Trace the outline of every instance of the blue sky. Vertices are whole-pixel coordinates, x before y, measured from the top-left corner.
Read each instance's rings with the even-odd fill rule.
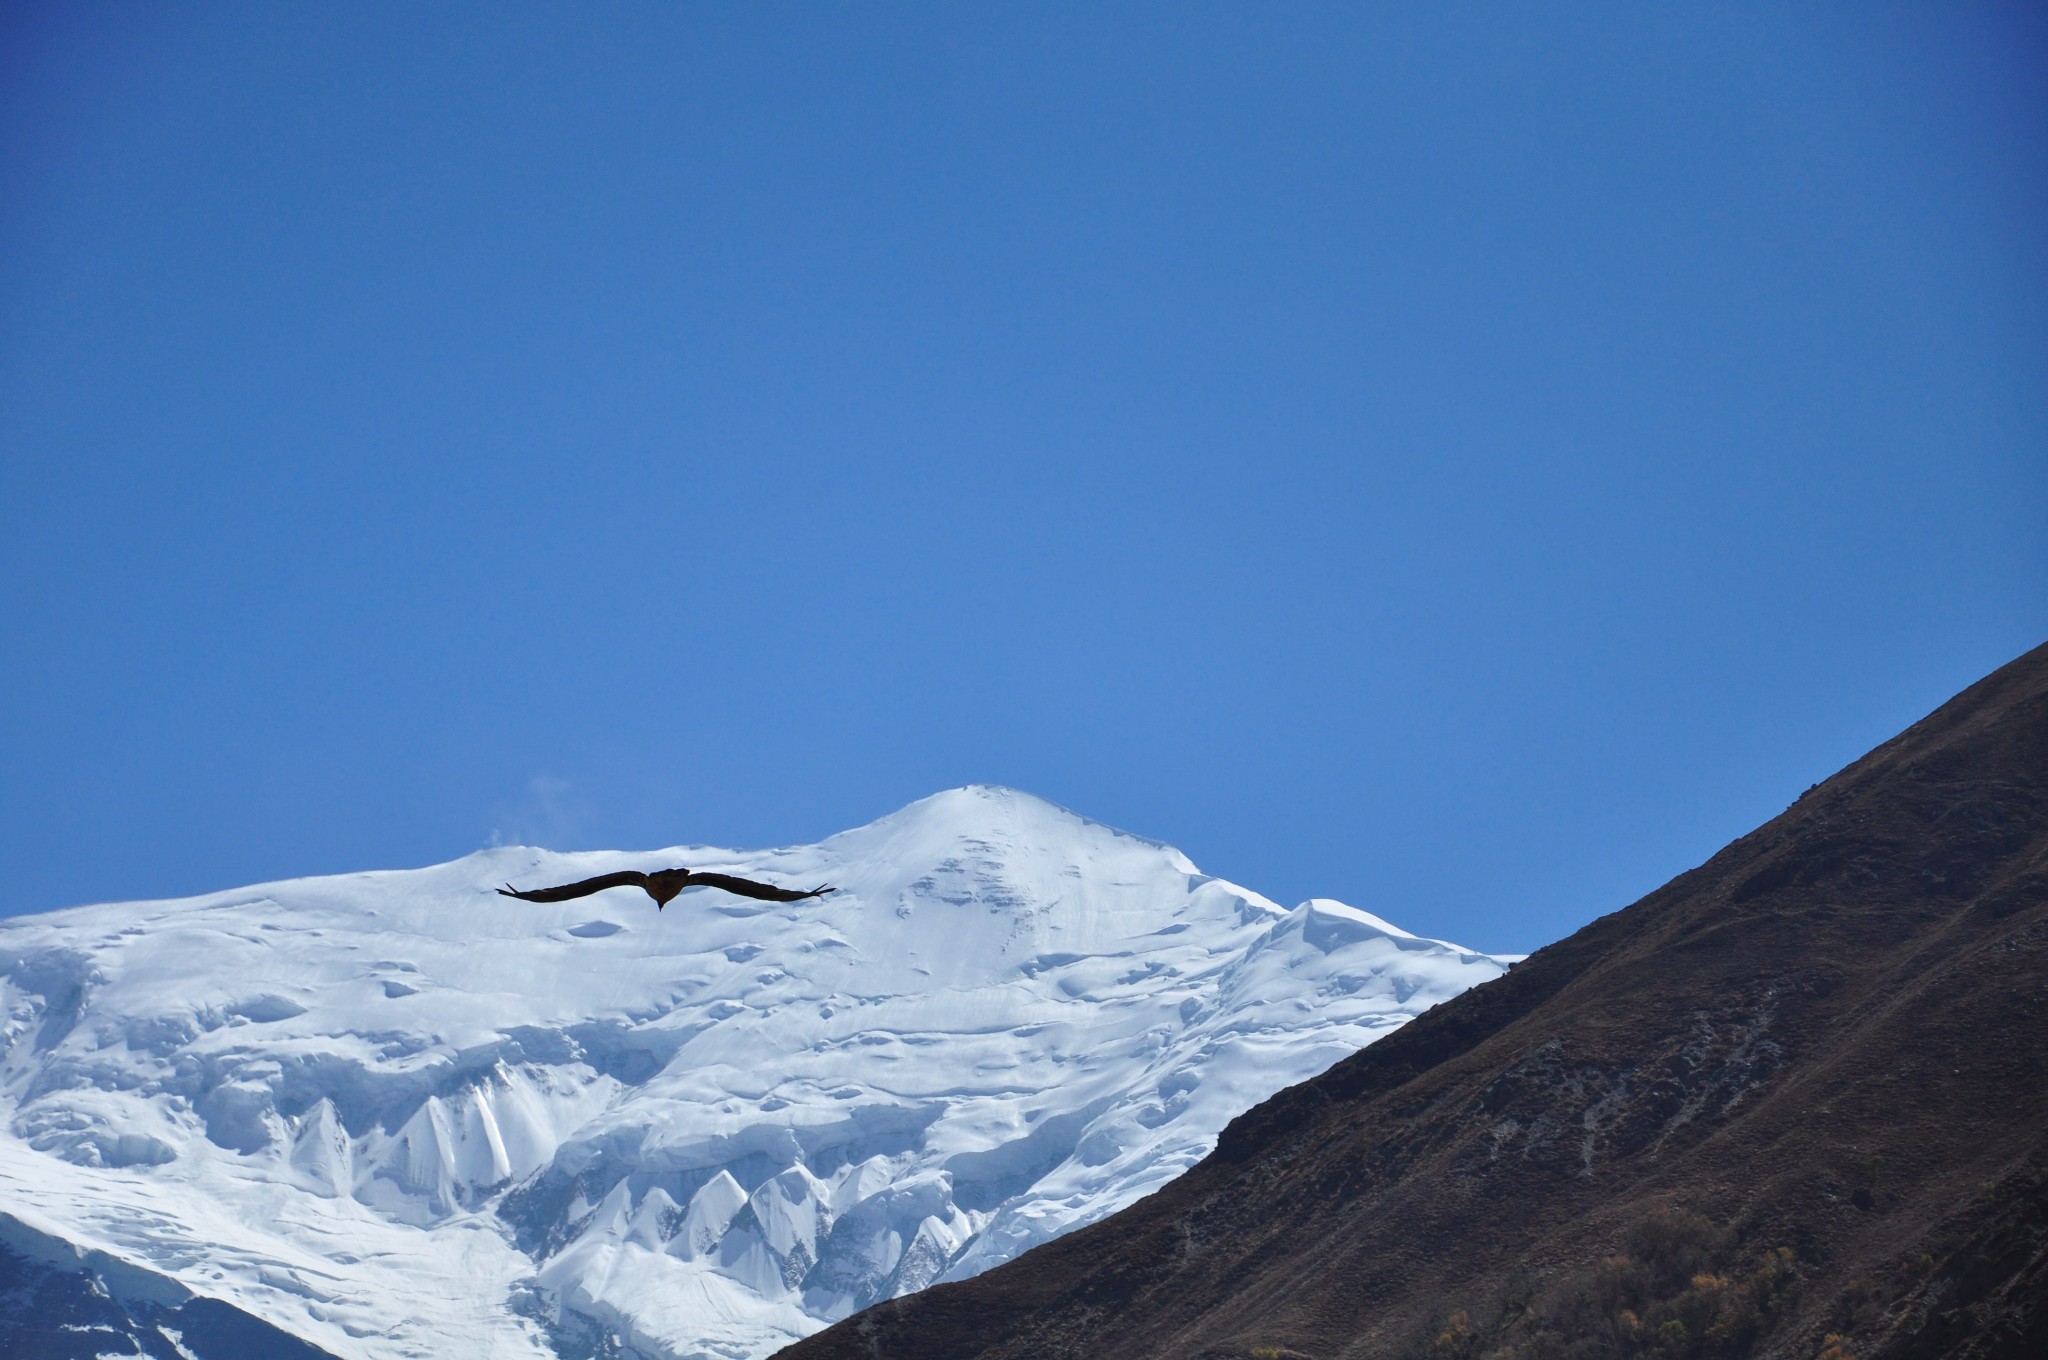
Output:
[[[1629,5],[1601,6],[10,6],[0,36],[0,911],[196,892],[267,878],[436,862],[500,839],[572,847],[805,842],[963,782],[1008,783],[1184,848],[1205,868],[1287,901],[1327,894],[1483,948],[1533,949],[1684,870],[2048,631],[2048,30],[2025,6]]]

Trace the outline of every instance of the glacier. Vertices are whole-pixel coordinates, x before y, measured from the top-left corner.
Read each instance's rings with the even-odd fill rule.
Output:
[[[1228,1120],[1516,961],[1409,934],[1368,912],[1321,898],[1290,909],[1201,871],[1178,851],[1006,788],[976,786],[944,792],[814,845],[755,851],[685,846],[637,854],[496,847],[432,868],[300,879],[181,900],[84,906],[0,923],[0,1243],[54,1243],[101,1266],[99,1292],[139,1279],[157,1294],[227,1305],[335,1357],[584,1357],[753,1360],[878,1300],[980,1272],[1135,1201],[1205,1157]],[[678,864],[839,893],[780,905],[693,889],[662,912],[631,888],[555,905],[513,901],[493,891]]]

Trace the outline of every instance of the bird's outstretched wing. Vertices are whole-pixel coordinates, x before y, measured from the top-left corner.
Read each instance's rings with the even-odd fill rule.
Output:
[[[553,903],[586,896],[612,887],[625,886],[645,887],[648,877],[644,872],[627,870],[603,875],[561,886],[525,891],[513,889],[509,884],[498,890],[500,894],[532,902]]]
[[[754,899],[781,902],[791,902],[820,896],[837,890],[824,885],[807,892],[799,892],[720,873],[710,872],[691,872],[686,878],[686,885],[712,887]]]

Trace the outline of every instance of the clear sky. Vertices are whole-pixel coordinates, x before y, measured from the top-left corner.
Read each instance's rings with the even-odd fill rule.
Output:
[[[1004,782],[1183,848],[1203,867],[1287,902],[1325,894],[1481,948],[1533,949],[1681,872],[1982,674],[2048,637],[2048,23],[2024,5],[1200,5],[9,4],[0,53],[0,912],[209,890],[268,878],[439,862],[498,840],[573,848],[806,842],[962,782]]]

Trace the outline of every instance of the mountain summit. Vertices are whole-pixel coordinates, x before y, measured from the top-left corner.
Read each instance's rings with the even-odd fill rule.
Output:
[[[1504,973],[1510,961],[1416,937],[1344,904],[1318,900],[1290,909],[1200,872],[1179,852],[1004,788],[946,791],[817,845],[753,852],[684,847],[632,855],[495,848],[437,868],[290,881],[178,901],[95,906],[0,922],[0,1289],[70,1291],[68,1320],[28,1340],[0,1316],[0,1352],[56,1356],[116,1349],[217,1360],[291,1352],[356,1357],[756,1357],[871,1303],[986,1269],[1134,1202],[1201,1160],[1231,1117],[1389,1033],[1440,1000]],[[548,883],[680,865],[802,888],[831,881],[835,895],[790,905],[688,891],[660,915],[637,888],[547,905],[498,896],[501,882]]]
[[[1140,1204],[983,1276],[880,1305],[791,1349],[788,1360],[963,1360],[967,1357],[1282,1360],[1782,1356],[1809,1360],[2019,1360],[2048,1353],[2048,646],[1999,670],[1699,867],[1230,1123],[1212,1157]]]

